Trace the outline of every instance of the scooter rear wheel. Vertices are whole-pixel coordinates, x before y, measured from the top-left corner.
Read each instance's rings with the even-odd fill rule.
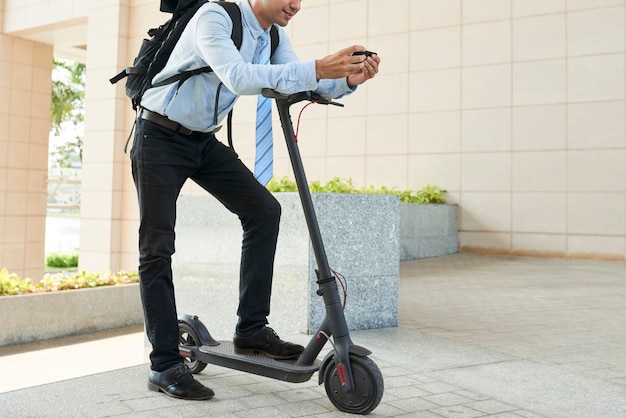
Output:
[[[198,347],[201,345],[199,337],[197,333],[192,327],[187,324],[183,322],[179,322],[179,345],[194,347]],[[199,373],[204,370],[207,364],[196,359],[188,357],[184,357],[185,364],[187,365],[193,374]]]
[[[382,374],[379,368],[372,360],[367,357],[361,357],[350,355],[350,361],[355,383],[355,389],[351,392],[347,392],[343,390],[339,377],[336,359],[333,359],[326,370],[324,378],[325,389],[329,399],[334,406],[341,411],[356,414],[367,414],[376,408],[381,401],[384,389],[384,384]]]

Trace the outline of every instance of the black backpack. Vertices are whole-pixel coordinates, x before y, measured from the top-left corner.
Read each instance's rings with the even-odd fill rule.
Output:
[[[213,71],[209,66],[183,72],[167,78],[155,84],[151,84],[152,78],[163,69],[183,31],[190,20],[200,7],[211,0],[161,0],[160,10],[163,12],[172,13],[172,18],[157,28],[153,28],[148,31],[149,39],[144,39],[132,66],[125,69],[109,80],[113,85],[126,77],[126,94],[131,100],[133,109],[137,110],[144,92],[150,88],[162,86],[176,82],[180,85],[186,80],[194,75]],[[238,50],[241,46],[243,33],[241,12],[237,4],[221,0],[216,2],[227,11],[233,23],[231,38]],[[271,43],[271,53],[273,54],[278,45],[279,39],[276,27],[272,26],[270,31]],[[228,123],[230,128],[232,117],[231,112]],[[231,142],[229,128],[229,142]]]

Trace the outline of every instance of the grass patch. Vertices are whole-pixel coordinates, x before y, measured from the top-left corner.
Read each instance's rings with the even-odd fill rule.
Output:
[[[52,269],[70,269],[78,267],[78,260],[79,256],[78,252],[74,252],[65,254],[57,253],[51,253],[46,256],[46,267]]]

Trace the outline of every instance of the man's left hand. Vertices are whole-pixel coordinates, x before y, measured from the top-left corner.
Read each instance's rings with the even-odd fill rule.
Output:
[[[380,57],[376,54],[365,58],[359,71],[352,74],[348,76],[347,81],[349,86],[352,87],[359,85],[372,78],[378,73],[378,69],[380,61]]]

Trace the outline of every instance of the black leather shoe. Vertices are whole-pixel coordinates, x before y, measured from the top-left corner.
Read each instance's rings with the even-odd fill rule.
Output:
[[[264,327],[249,337],[242,337],[235,335],[234,340],[234,350],[236,354],[248,354],[261,353],[271,358],[278,359],[286,359],[297,358],[305,350],[302,346],[288,342],[282,341],[273,329],[269,327]]]
[[[157,392],[162,392],[169,396],[180,399],[191,400],[204,400],[212,398],[214,393],[211,389],[206,387],[193,378],[192,374],[188,366],[183,363],[162,372],[150,371],[148,382],[148,389]]]

